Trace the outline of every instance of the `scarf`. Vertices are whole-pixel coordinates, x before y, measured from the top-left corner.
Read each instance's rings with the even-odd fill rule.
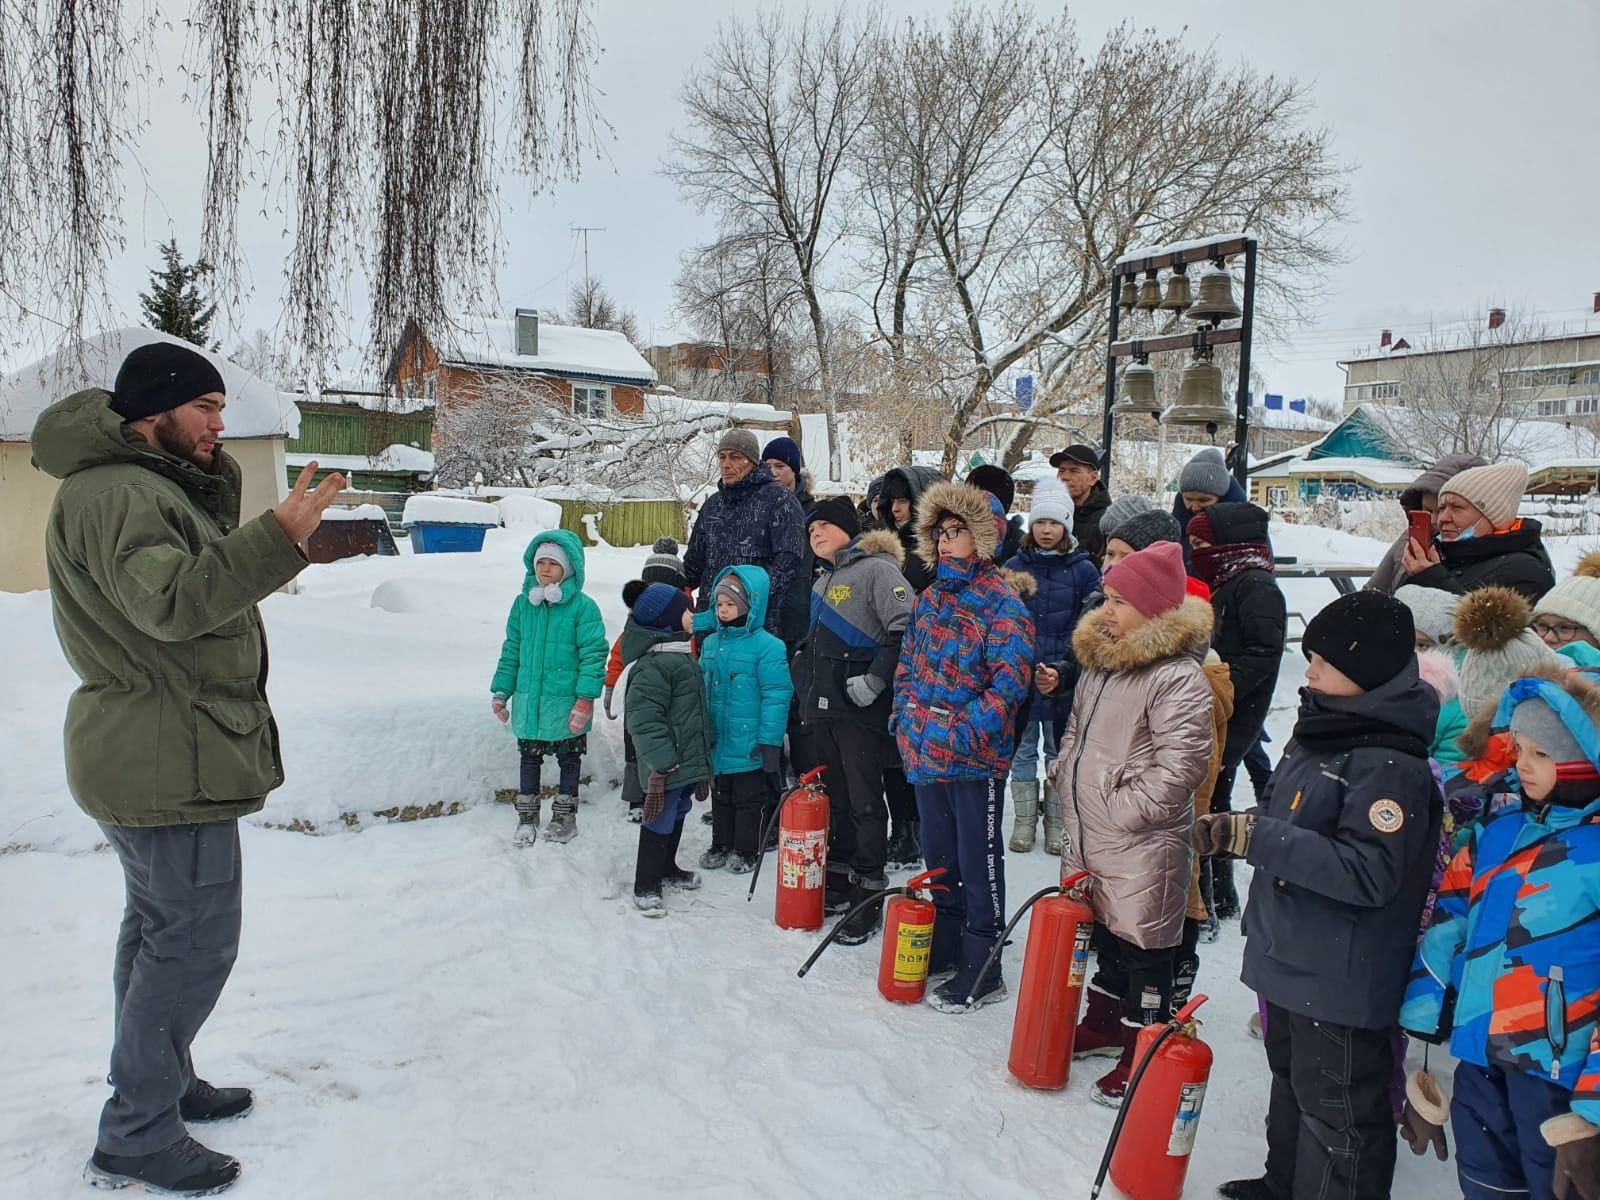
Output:
[[[1303,708],[1293,732],[1293,741],[1301,747],[1317,754],[1340,753],[1363,747],[1379,747],[1391,749],[1425,760],[1429,758],[1430,747],[1427,742],[1407,731],[1380,721],[1347,713],[1307,711]]]
[[[1213,546],[1191,550],[1191,559],[1194,575],[1209,585],[1214,592],[1232,579],[1248,570],[1256,569],[1272,573],[1274,566],[1271,550],[1267,545],[1256,543],[1239,543]]]

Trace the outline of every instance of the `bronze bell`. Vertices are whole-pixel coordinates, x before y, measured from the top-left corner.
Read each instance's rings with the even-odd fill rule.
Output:
[[[1198,291],[1198,299],[1184,312],[1184,319],[1195,322],[1217,325],[1224,321],[1241,318],[1242,312],[1233,295],[1233,280],[1231,272],[1224,266],[1212,266],[1201,275]]]
[[[1156,392],[1156,372],[1147,362],[1133,361],[1124,369],[1122,377],[1122,394],[1112,409],[1114,416],[1160,416],[1162,406]]]
[[[1118,303],[1119,307],[1124,310],[1131,310],[1134,306],[1136,300],[1137,286],[1137,276],[1125,276],[1121,281]]]
[[[1181,376],[1177,402],[1161,414],[1162,424],[1206,426],[1214,430],[1231,428],[1237,415],[1224,397],[1222,371],[1213,361],[1197,359],[1185,367]]]
[[[1181,271],[1175,271],[1168,279],[1167,288],[1159,306],[1163,310],[1182,312],[1192,305],[1192,291],[1188,275]]]
[[[1145,311],[1155,311],[1161,303],[1161,290],[1156,271],[1149,271],[1145,276],[1139,287],[1135,307]]]

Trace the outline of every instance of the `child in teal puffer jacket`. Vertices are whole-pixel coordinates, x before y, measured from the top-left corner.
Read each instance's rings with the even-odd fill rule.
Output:
[[[712,844],[699,861],[703,870],[727,867],[733,874],[752,872],[759,858],[762,816],[769,797],[768,776],[777,776],[793,690],[784,642],[764,628],[771,590],[767,572],[758,566],[739,565],[724,569],[714,582],[712,610],[695,618],[698,627],[713,615],[718,625],[703,644],[700,662],[715,733]]]
[[[576,835],[577,790],[595,699],[601,695],[608,647],[602,616],[596,603],[583,593],[584,558],[581,540],[572,531],[556,530],[536,534],[523,554],[527,573],[520,593],[512,603],[501,653],[491,686],[493,712],[501,722],[509,722],[518,739],[521,762],[516,845],[528,845],[538,838],[541,776],[544,756],[555,756],[560,770],[560,789],[544,839],[564,843]]]

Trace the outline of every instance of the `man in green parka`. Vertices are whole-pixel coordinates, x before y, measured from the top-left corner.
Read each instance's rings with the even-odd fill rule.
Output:
[[[124,868],[127,898],[114,967],[114,1039],[107,1101],[87,1174],[104,1187],[140,1183],[185,1196],[221,1190],[239,1176],[240,1164],[190,1139],[186,1124],[242,1116],[253,1103],[247,1088],[215,1088],[194,1073],[189,1047],[220,996],[237,954],[241,917],[238,817],[257,811],[283,778],[278,732],[266,699],[267,651],[257,603],[294,578],[307,563],[299,549],[344,483],[336,474],[311,491],[312,463],[282,505],[243,525],[239,521],[241,471],[220,446],[226,400],[223,379],[211,361],[181,343],[157,342],[134,349],[121,365],[112,393],[93,388],[70,395],[42,412],[32,434],[34,465],[61,481],[48,519],[46,549],[55,627],[66,658],[82,682],[68,703],[64,742],[68,785],[79,807],[98,822]]]

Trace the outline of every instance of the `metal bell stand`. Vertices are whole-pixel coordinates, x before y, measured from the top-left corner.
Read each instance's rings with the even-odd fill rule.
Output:
[[[1115,264],[1109,299],[1109,318],[1103,424],[1102,484],[1110,487],[1114,431],[1118,360],[1187,350],[1198,354],[1218,345],[1239,345],[1234,443],[1237,448],[1232,466],[1234,476],[1247,490],[1250,362],[1258,246],[1257,239],[1246,234],[1176,244],[1139,257],[1122,259]],[[1225,262],[1241,253],[1245,260],[1240,324],[1227,328],[1201,326],[1190,333],[1119,342],[1122,287],[1138,287],[1141,274],[1219,260]]]

